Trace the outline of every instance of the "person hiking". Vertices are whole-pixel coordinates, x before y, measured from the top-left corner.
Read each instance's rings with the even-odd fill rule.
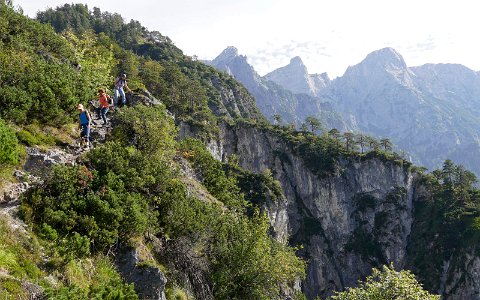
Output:
[[[114,85],[114,105],[116,106],[122,106],[126,104],[126,98],[125,93],[123,88],[125,87],[128,93],[130,90],[127,84],[126,78],[126,74],[124,73],[120,75],[120,76],[116,78]],[[121,105],[118,101],[119,95],[122,99]]]
[[[109,110],[109,101],[111,97],[107,94],[105,92],[103,89],[98,89],[99,97],[99,105],[100,115],[103,121],[103,125],[105,125],[107,124],[107,120],[106,115]]]
[[[81,134],[80,135],[82,139],[82,141],[85,141],[85,147],[89,149],[90,143],[90,136],[91,120],[92,120],[90,115],[87,110],[85,110],[83,105],[78,103],[77,108],[78,112],[79,110],[79,129],[81,130]]]

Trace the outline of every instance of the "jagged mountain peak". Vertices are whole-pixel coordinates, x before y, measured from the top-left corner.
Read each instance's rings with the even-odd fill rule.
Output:
[[[232,46],[228,46],[227,48],[223,50],[223,51],[219,56],[229,57],[233,57],[238,56],[238,49],[236,47]]]
[[[371,65],[374,64],[380,66],[384,68],[388,66],[393,66],[404,69],[408,67],[407,66],[403,58],[395,49],[388,47],[374,51],[367,55],[367,57],[359,64],[367,64]]]
[[[368,54],[365,59],[358,64],[353,66],[349,66],[343,76],[339,78],[339,82],[358,82],[356,83],[362,82],[361,85],[365,85],[373,87],[378,87],[382,85],[381,82],[385,83],[394,80],[395,82],[407,87],[410,89],[414,89],[414,85],[412,81],[415,75],[407,66],[402,56],[397,51],[392,48],[387,47],[379,50],[374,51]]]
[[[305,66],[302,60],[299,56],[294,56],[296,57],[291,58],[290,63],[289,65],[296,66],[301,66],[305,67]]]
[[[233,46],[229,46],[220,53],[212,62],[215,65],[221,64],[225,64],[232,61],[237,58],[242,57],[246,60],[246,57],[239,55],[238,50],[237,48]]]

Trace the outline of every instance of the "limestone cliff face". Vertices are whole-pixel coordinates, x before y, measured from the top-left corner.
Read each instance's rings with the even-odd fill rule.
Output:
[[[408,249],[414,216],[414,203],[425,199],[424,195],[427,191],[418,180],[419,176],[403,166],[393,162],[374,157],[367,159],[340,159],[335,172],[329,176],[320,177],[313,173],[303,159],[280,137],[265,130],[246,124],[238,124],[234,126],[224,125],[219,139],[210,143],[210,148],[217,158],[221,160],[234,153],[239,156],[239,162],[242,167],[254,172],[260,172],[267,168],[271,169],[274,177],[280,181],[285,195],[285,201],[281,203],[266,203],[265,206],[277,237],[282,240],[289,238],[290,243],[305,246],[299,253],[308,260],[307,279],[301,284],[308,299],[313,299],[318,295],[324,297],[332,294],[332,290],[342,290],[347,287],[352,286],[369,274],[372,267],[393,262],[396,268],[400,269],[408,267],[409,255]],[[461,269],[466,271],[468,275],[462,275],[458,268],[454,267],[447,268],[442,293],[446,299],[478,299],[480,279],[476,267],[479,263],[479,258],[467,250],[469,258]]]

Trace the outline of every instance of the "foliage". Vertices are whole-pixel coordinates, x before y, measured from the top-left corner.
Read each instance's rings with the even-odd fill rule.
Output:
[[[322,124],[321,123],[319,119],[312,116],[310,116],[305,119],[306,123],[310,126],[311,132],[313,133],[320,129]]]
[[[7,164],[16,164],[18,161],[20,152],[17,138],[13,129],[9,126],[8,126],[4,120],[0,118],[0,166]]]
[[[277,299],[280,295],[280,288],[288,284],[291,286],[296,278],[304,276],[305,265],[303,261],[295,257],[293,249],[283,245],[268,236],[268,224],[266,216],[256,213],[251,220],[244,218],[231,218],[221,228],[220,235],[216,236],[213,250],[215,254],[214,263],[213,279],[218,285],[215,291],[216,298],[221,299]]]
[[[19,231],[14,229],[7,223],[6,219],[2,217],[0,220],[0,269],[19,279],[37,280],[42,276],[42,272],[36,265],[41,261],[40,248],[38,241],[34,236],[29,236]],[[3,283],[0,281],[0,291]]]
[[[45,290],[47,299],[54,299],[58,300],[69,299],[76,299],[80,300],[93,299],[117,299],[134,300],[138,298],[133,288],[133,284],[128,285],[124,283],[109,258],[102,256],[98,256],[89,259],[69,261],[63,268],[63,279],[67,284],[54,288],[50,287]]]
[[[237,185],[236,177],[228,177],[223,169],[222,163],[214,159],[205,147],[200,141],[186,137],[179,146],[179,150],[190,155],[188,155],[189,160],[193,163],[194,167],[200,171],[200,175],[203,183],[210,193],[225,204],[231,209],[242,211],[246,204]]]
[[[88,95],[85,84],[90,82],[91,78],[82,76],[75,67],[75,51],[65,39],[55,33],[50,27],[31,20],[8,7],[1,5],[0,10],[2,21],[0,27],[0,95],[0,111],[3,118],[19,123],[30,123],[37,120],[43,124],[50,124],[55,125],[67,122],[75,110],[75,104],[79,102],[86,102]]]
[[[279,181],[274,179],[272,173],[269,169],[265,169],[262,173],[257,174],[246,170],[233,163],[229,163],[224,166],[224,168],[228,174],[235,177],[238,183],[238,186],[244,195],[246,201],[255,205],[260,206],[270,201],[276,202],[281,200],[284,197],[282,188]]]
[[[431,300],[440,299],[440,296],[431,294],[423,289],[421,285],[417,281],[414,275],[409,270],[396,271],[392,265],[388,266],[384,265],[381,270],[374,268],[371,275],[366,278],[365,282],[360,282],[359,286],[355,288],[350,288],[331,297],[334,300],[382,300],[386,299],[401,300],[414,300],[418,299],[427,300]]]
[[[121,142],[124,146],[131,145],[152,158],[156,158],[160,160],[166,161],[170,160],[173,154],[176,133],[176,129],[172,119],[166,116],[166,109],[162,106],[148,107],[140,105],[135,107],[122,109],[115,117],[115,127],[113,133],[114,139]]]
[[[147,175],[141,169],[146,163],[142,154],[132,149],[124,148],[115,143],[110,143],[90,153],[94,158],[91,165],[97,169],[92,172],[83,166],[68,167],[64,166],[58,166],[54,168],[52,173],[45,181],[44,185],[33,188],[23,197],[21,208],[24,219],[35,224],[39,230],[46,224],[56,230],[63,237],[77,233],[91,241],[94,250],[102,250],[116,242],[120,238],[126,239],[145,232],[150,215],[147,200],[138,192],[146,185],[152,181],[151,176]],[[116,168],[117,174],[111,171]]]
[[[477,225],[480,217],[480,192],[474,185],[476,181],[475,175],[467,170],[462,166],[456,165],[448,159],[444,164],[442,169],[423,176],[423,182],[432,196],[416,203],[415,210],[415,221],[411,239],[411,246],[408,253],[413,257],[413,263],[419,276],[430,291],[438,289],[438,279],[441,274],[442,267],[445,261],[449,261],[454,253],[456,257],[462,257],[462,249],[469,248],[475,251],[480,240],[480,231]],[[452,264],[461,263],[453,261]]]

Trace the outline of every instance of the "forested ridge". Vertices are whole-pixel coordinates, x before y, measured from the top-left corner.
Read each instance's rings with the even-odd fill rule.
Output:
[[[136,299],[143,296],[120,275],[114,262],[116,251],[129,247],[145,249],[144,267],[160,268],[168,279],[165,292],[167,299],[202,299],[203,292],[215,299],[304,299],[302,292],[292,287],[304,278],[308,258],[297,256],[303,245],[288,245],[274,239],[262,203],[284,197],[282,189],[269,170],[258,175],[241,168],[233,155],[226,163],[215,160],[204,144],[219,133],[219,125],[244,123],[282,138],[304,162],[309,169],[320,177],[327,177],[336,172],[338,159],[366,160],[373,157],[416,170],[430,191],[431,197],[416,211],[424,229],[411,250],[419,258],[413,268],[429,291],[434,291],[437,283],[429,280],[431,273],[440,272],[443,257],[447,257],[459,249],[458,243],[476,244],[480,231],[480,193],[473,186],[476,180],[472,173],[447,161],[443,169],[427,174],[387,148],[367,147],[359,153],[341,141],[333,131],[317,135],[307,130],[297,131],[286,126],[268,124],[255,105],[255,101],[242,86],[231,77],[183,54],[170,39],[156,31],[149,31],[136,21],[125,22],[122,16],[79,4],[72,4],[38,13],[37,20],[32,20],[15,10],[10,3],[0,3],[0,187],[16,180],[11,174],[25,163],[27,147],[68,149],[78,137],[76,104],[93,100],[99,87],[111,94],[114,78],[121,73],[127,73],[133,94],[150,93],[162,103],[149,107],[142,105],[121,108],[110,115],[114,126],[104,142],[79,156],[75,165],[54,165],[40,182],[34,183],[20,198],[19,216],[29,226],[27,232],[18,232],[0,218],[0,298],[25,299],[32,295],[33,286],[49,299]],[[396,275],[408,292],[427,295],[410,274],[386,268],[376,272],[377,278]],[[176,247],[195,256],[190,262],[203,280],[184,280],[188,272],[181,263],[162,253],[173,253]],[[178,139],[179,124],[187,124],[196,131],[196,138]],[[364,294],[373,299],[387,296],[365,286]],[[336,295],[337,299],[363,299],[351,291]],[[422,245],[422,239],[433,236],[433,243]],[[206,291],[198,291],[195,283],[203,283]]]

